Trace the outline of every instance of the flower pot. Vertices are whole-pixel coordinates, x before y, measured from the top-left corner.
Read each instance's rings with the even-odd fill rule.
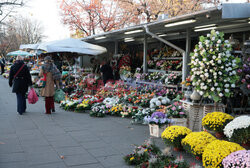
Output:
[[[223,132],[216,132],[215,135],[218,139],[223,139],[225,136]]]
[[[249,150],[250,148],[250,143],[248,142],[246,143],[242,143],[241,146],[247,150]]]
[[[177,152],[182,151],[182,148],[178,147],[174,147],[173,150]]]
[[[165,130],[166,126],[159,127],[158,125],[154,124],[149,124],[149,126],[150,136],[159,137],[161,137],[162,132]]]
[[[185,118],[171,118],[172,123],[169,125],[175,125],[187,127],[187,119]]]

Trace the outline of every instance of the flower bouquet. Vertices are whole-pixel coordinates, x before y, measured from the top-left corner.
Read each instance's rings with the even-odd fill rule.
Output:
[[[138,109],[138,112],[134,115],[132,117],[132,123],[143,124],[148,124],[144,122],[144,117],[149,116],[153,113],[151,109],[149,108],[145,108],[147,109]]]
[[[215,140],[208,144],[204,150],[202,157],[203,166],[206,168],[223,168],[222,164],[222,160],[227,156],[233,152],[241,150],[243,150],[245,149],[238,144],[226,141],[220,140]]]
[[[250,166],[249,157],[250,159],[250,150],[241,150],[234,152],[229,155],[223,159],[222,164],[224,167],[225,168],[249,168]]]
[[[144,121],[145,123],[158,125],[160,127],[164,126],[162,125],[167,125],[170,121],[166,116],[164,113],[160,112],[155,112],[150,116],[146,116],[144,117]]]
[[[213,113],[208,113],[202,120],[202,126],[204,126],[204,128],[210,131],[214,131],[219,133],[223,133],[223,130],[226,125],[231,121],[234,119],[231,115],[221,112],[211,112]]]
[[[160,149],[149,140],[147,141],[145,141],[145,143],[141,145],[136,147],[133,153],[130,154],[125,156],[124,158],[125,162],[129,165],[135,165],[137,166],[145,162],[149,162],[148,161],[151,157],[155,157],[161,153]]]
[[[124,106],[123,109],[122,113],[121,111],[121,115],[123,118],[127,117],[131,117],[138,113],[138,107],[136,106],[131,106],[133,107],[129,106]]]
[[[173,118],[186,118],[187,116],[185,112],[184,108],[181,103],[181,102],[176,101],[171,104],[172,105],[167,106],[166,111],[166,115],[167,113],[168,117]]]
[[[166,97],[159,96],[159,97],[154,98],[150,100],[150,108],[154,109],[158,109],[161,105],[166,105],[170,103],[170,99],[169,99]]]
[[[216,140],[216,138],[210,134],[206,132],[193,132],[189,134],[182,140],[182,142],[181,143],[183,147],[187,152],[192,154],[193,155],[198,159],[201,159],[202,155],[204,151],[204,148],[210,143],[215,140]]]
[[[153,69],[155,66],[155,64],[153,60],[149,60],[148,63],[148,67]]]
[[[169,145],[173,146],[177,150],[182,148],[181,142],[183,138],[184,138],[189,134],[192,132],[189,128],[181,126],[169,126],[171,127],[167,127],[161,135],[161,137],[166,144]]]
[[[86,99],[87,100],[84,100],[79,104],[76,106],[75,111],[76,112],[81,112],[85,110],[90,110],[91,109],[90,100]]]
[[[169,74],[168,75],[168,76],[165,81],[166,84],[169,85],[176,85],[180,83],[181,81],[181,74],[180,73],[172,72]]]
[[[91,117],[105,117],[106,111],[105,105],[101,103],[98,103],[93,106],[92,107],[90,113],[89,113]]]
[[[227,124],[224,129],[224,133],[229,140],[237,143],[242,144],[242,146],[249,144],[250,138],[250,117],[245,115],[246,116],[241,116],[236,118],[232,121]]]
[[[121,112],[123,112],[123,107],[122,109],[123,105],[124,104],[117,104],[113,106],[112,107],[109,111],[109,114],[115,116],[121,116]]]
[[[221,101],[223,97],[231,97],[233,94],[233,88],[235,88],[235,83],[239,80],[239,76],[237,74],[237,70],[241,61],[239,58],[235,57],[230,53],[232,48],[228,40],[224,40],[224,34],[218,31],[212,30],[211,34],[207,34],[207,37],[200,36],[199,44],[196,45],[193,53],[190,54],[191,58],[191,76],[192,84],[199,93],[205,97],[207,97],[217,102]]]

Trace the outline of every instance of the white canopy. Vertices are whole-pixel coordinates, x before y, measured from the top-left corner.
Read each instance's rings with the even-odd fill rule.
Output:
[[[37,49],[37,48],[39,44],[21,44],[19,48],[20,49],[33,49],[33,50]]]
[[[46,51],[49,53],[54,52],[73,52],[82,54],[93,55],[98,55],[107,52],[107,49],[103,47],[96,45],[91,44],[80,40],[79,39],[75,39],[69,38],[70,39],[59,40],[48,42],[42,43],[36,48],[38,49]]]

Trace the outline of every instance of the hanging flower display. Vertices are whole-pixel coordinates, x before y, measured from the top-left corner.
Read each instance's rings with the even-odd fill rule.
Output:
[[[191,76],[192,84],[199,93],[205,97],[208,97],[212,99],[216,102],[221,101],[223,97],[231,97],[233,93],[232,88],[235,88],[235,83],[239,80],[239,76],[237,74],[237,70],[239,67],[240,59],[234,57],[231,53],[232,48],[228,40],[224,40],[224,33],[212,30],[210,35],[208,33],[206,37],[200,35],[200,41],[195,47],[194,52],[190,54],[191,58]]]

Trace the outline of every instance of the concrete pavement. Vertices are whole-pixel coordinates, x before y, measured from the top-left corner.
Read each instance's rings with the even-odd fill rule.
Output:
[[[38,102],[33,105],[27,104],[27,112],[21,116],[16,113],[16,98],[15,94],[11,93],[11,88],[9,88],[7,80],[0,76],[0,168],[124,168],[128,167],[123,160],[123,156],[132,152],[134,148],[132,144],[142,144],[145,139],[149,138],[148,126],[138,125],[131,125],[129,119],[115,117],[93,118],[87,114],[68,112],[61,109],[56,104],[56,112],[51,115],[44,114],[44,99],[40,97]],[[163,147],[163,143],[160,139],[156,139],[157,143]]]

